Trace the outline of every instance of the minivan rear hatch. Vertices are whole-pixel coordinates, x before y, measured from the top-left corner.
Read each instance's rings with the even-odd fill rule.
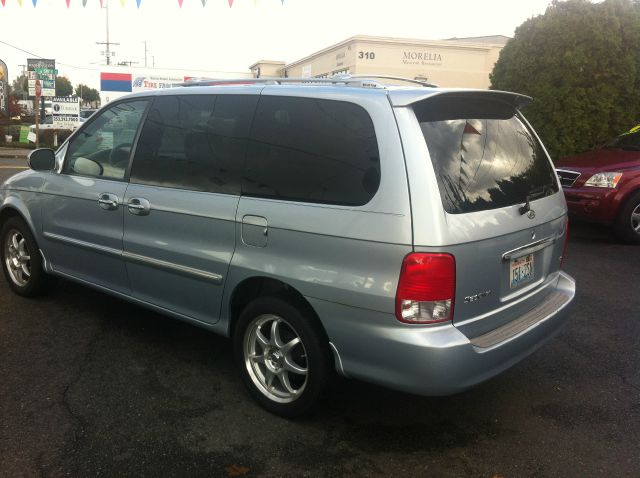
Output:
[[[539,139],[518,109],[529,100],[526,96],[501,92],[464,91],[447,91],[427,96],[396,110],[407,158],[414,224],[414,249],[418,252],[445,252],[454,255],[456,266],[456,286],[453,323],[469,337],[479,337],[552,301],[563,251],[566,228],[566,206],[551,162]],[[412,111],[416,127],[412,133],[420,138],[421,145],[415,140],[412,146],[407,144],[407,108]],[[403,121],[400,110],[405,109]]]

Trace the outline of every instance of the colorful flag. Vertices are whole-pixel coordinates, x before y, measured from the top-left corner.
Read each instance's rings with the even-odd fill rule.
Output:
[[[33,5],[35,9],[37,2],[37,0],[33,0]]]
[[[235,0],[228,0],[229,6],[231,8],[233,4],[233,1]]]
[[[481,133],[475,128],[472,125],[467,122],[465,122],[465,126],[463,131],[463,135],[466,134],[470,134],[481,135]]]
[[[136,0],[137,6],[137,8],[140,8],[140,5],[142,0]]]
[[[82,0],[83,2],[83,7],[87,7],[86,6],[88,0]]]
[[[123,8],[125,5],[125,0],[120,0],[120,3]]]
[[[4,7],[5,5],[6,0],[0,0],[0,2],[1,2]]]
[[[19,7],[20,6],[22,6],[22,0],[18,0]]]
[[[181,8],[183,4],[183,0],[178,0],[179,6]]]
[[[70,0],[66,0],[67,9],[68,7],[69,9],[70,4]]]
[[[202,0],[202,3],[203,7],[207,5],[206,4],[207,0]]]

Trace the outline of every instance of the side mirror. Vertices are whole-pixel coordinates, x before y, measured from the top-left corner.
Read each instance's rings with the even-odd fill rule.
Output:
[[[33,151],[28,155],[27,161],[30,168],[36,171],[52,171],[55,167],[55,152],[51,149],[44,148],[40,148]]]

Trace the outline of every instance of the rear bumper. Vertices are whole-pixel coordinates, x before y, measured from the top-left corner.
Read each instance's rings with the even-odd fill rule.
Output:
[[[393,315],[356,309],[313,299],[309,299],[321,318],[336,352],[343,375],[360,379],[403,391],[424,395],[448,395],[462,391],[493,377],[516,363],[531,353],[557,332],[568,316],[569,307],[575,294],[575,281],[568,275],[560,271],[554,293],[555,299],[551,306],[540,307],[539,314],[531,313],[516,318],[509,324],[482,337],[471,340],[452,325],[434,327],[405,325],[397,321]]]

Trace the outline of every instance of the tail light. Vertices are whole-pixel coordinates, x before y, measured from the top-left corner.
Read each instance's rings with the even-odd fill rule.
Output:
[[[562,267],[565,260],[567,251],[568,243],[569,218],[567,218],[566,221],[565,228],[564,241],[562,254],[560,257],[560,267]]]
[[[455,290],[455,259],[451,254],[429,253],[411,253],[404,258],[396,294],[396,317],[400,322],[415,324],[430,324],[451,321],[453,317],[453,313]]]

